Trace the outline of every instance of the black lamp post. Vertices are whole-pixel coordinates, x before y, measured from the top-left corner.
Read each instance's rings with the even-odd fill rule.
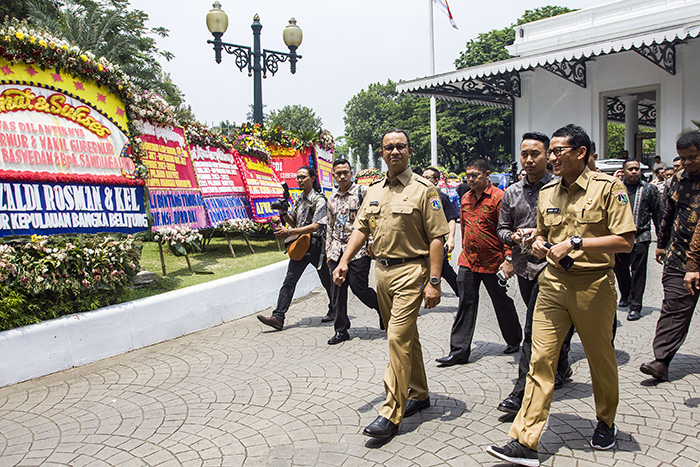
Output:
[[[292,74],[296,73],[296,62],[303,57],[295,52],[303,40],[303,34],[295,19],[291,18],[288,25],[283,31],[283,39],[291,53],[279,52],[265,49],[261,50],[260,37],[262,26],[259,15],[255,14],[251,27],[253,31],[253,48],[224,42],[221,39],[228,26],[228,15],[221,9],[221,5],[217,0],[213,5],[213,9],[208,13],[206,19],[207,27],[215,38],[206,42],[214,45],[216,63],[221,63],[221,53],[222,49],[235,56],[235,63],[241,72],[247,67],[249,76],[253,75],[254,81],[253,112],[253,119],[255,123],[262,123],[263,119],[262,90],[262,78],[266,78],[268,70],[273,76],[278,70],[278,63],[289,60]]]

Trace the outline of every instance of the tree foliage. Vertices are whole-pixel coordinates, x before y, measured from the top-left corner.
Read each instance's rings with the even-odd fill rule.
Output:
[[[309,141],[314,140],[322,128],[322,119],[316,115],[314,111],[308,107],[300,105],[286,105],[280,109],[271,111],[268,118],[267,123],[273,127],[279,127],[290,132],[299,138],[304,141]]]
[[[43,28],[86,51],[92,52],[96,57],[104,57],[109,61],[117,65],[140,87],[160,94],[170,104],[178,107],[185,101],[182,93],[163,71],[158,59],[163,58],[170,61],[174,54],[157,48],[156,37],[167,37],[169,31],[163,27],[147,28],[145,24],[149,16],[141,10],[128,10],[129,0],[55,0],[51,1],[39,0],[10,0],[4,7],[10,16],[28,20],[31,25]]]
[[[513,44],[515,40],[515,26],[524,24],[574,11],[568,8],[564,7],[548,5],[549,6],[539,7],[532,10],[526,10],[524,14],[512,25],[502,29],[495,29],[485,33],[480,33],[476,39],[472,39],[467,42],[465,51],[461,52],[459,56],[455,61],[455,65],[457,69],[480,65],[510,58],[512,58],[505,47]]]

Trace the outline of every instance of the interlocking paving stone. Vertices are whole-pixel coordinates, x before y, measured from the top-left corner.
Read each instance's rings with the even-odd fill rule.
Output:
[[[433,360],[449,352],[449,333],[458,299],[447,292],[438,308],[420,312],[419,327],[431,394],[431,407],[403,421],[398,436],[386,444],[372,442],[360,433],[374,419],[384,399],[382,379],[388,359],[384,334],[377,329],[377,316],[350,293],[351,339],[333,347],[325,343],[333,333],[332,325],[319,323],[326,310],[325,295],[321,289],[293,303],[283,332],[270,332],[253,315],[204,331],[74,369],[0,389],[0,466],[260,466],[366,466],[500,465],[484,451],[489,445],[506,443],[509,424],[494,407],[510,393],[517,370],[517,355],[503,355],[504,345],[488,295],[482,290],[471,363],[442,369]],[[662,298],[661,269],[651,258],[642,320],[626,322],[626,310],[619,311],[616,344],[620,378],[620,402],[616,423],[619,429],[617,448],[609,451],[593,451],[588,443],[596,422],[589,370],[579,338],[574,338],[570,355],[574,372],[572,380],[555,393],[548,424],[540,443],[540,459],[545,466],[697,466],[700,458],[700,320],[692,323],[688,338],[670,368],[671,382],[655,384],[638,371],[639,365],[653,358],[651,346]],[[522,324],[525,310],[513,279],[508,292],[515,299]]]

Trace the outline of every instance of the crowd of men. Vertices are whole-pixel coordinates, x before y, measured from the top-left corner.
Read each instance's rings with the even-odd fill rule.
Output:
[[[348,286],[364,305],[379,312],[379,327],[386,330],[390,358],[384,377],[386,399],[376,419],[363,430],[367,436],[389,440],[397,433],[402,419],[431,406],[417,323],[419,309],[437,307],[441,298],[441,281],[444,277],[459,298],[446,356],[436,359],[441,367],[468,364],[475,327],[481,282],[489,293],[505,345],[504,353],[519,353],[518,375],[512,392],[496,409],[514,415],[507,445],[488,447],[487,452],[504,461],[527,466],[539,466],[537,444],[547,420],[554,390],[573,375],[567,357],[573,333],[577,331],[589,362],[597,423],[589,444],[595,449],[604,450],[614,447],[617,430],[614,422],[619,398],[617,364],[614,347],[617,307],[628,307],[628,321],[640,320],[653,225],[657,239],[656,260],[664,265],[662,279],[664,297],[653,344],[654,360],[640,366],[640,372],[666,382],[670,363],[686,337],[700,291],[700,229],[695,229],[700,211],[700,132],[689,132],[678,137],[672,177],[661,184],[643,181],[639,160],[627,159],[614,177],[595,170],[595,147],[582,127],[571,124],[556,130],[551,137],[539,132],[524,133],[520,146],[521,179],[503,191],[491,184],[488,161],[476,158],[465,163],[465,186],[460,185],[459,213],[450,206],[449,199],[436,188],[441,174],[435,167],[414,173],[408,163],[413,152],[407,132],[397,129],[388,131],[382,136],[380,153],[387,166],[387,174],[367,187],[355,184],[351,165],[346,159],[335,159],[332,172],[338,188],[327,199],[321,195],[313,168],[303,166],[296,175],[302,192],[289,212],[280,213],[287,225],[274,233],[288,241],[309,233],[312,241],[302,259],[291,259],[276,307],[271,316],[258,315],[260,322],[280,331],[297,283],[307,265],[314,265],[329,296],[329,312],[321,321],[334,321],[334,334],[327,343],[332,346],[350,339],[347,300]],[[520,324],[514,301],[506,292],[505,282],[515,275],[526,310],[524,326]],[[449,264],[458,219],[462,242],[457,274]],[[368,286],[371,259],[375,260],[376,290]]]

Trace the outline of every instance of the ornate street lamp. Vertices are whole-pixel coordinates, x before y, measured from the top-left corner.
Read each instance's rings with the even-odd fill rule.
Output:
[[[265,49],[261,50],[260,37],[262,26],[259,15],[255,14],[251,27],[253,31],[253,47],[243,46],[222,42],[222,37],[228,26],[228,16],[221,8],[221,4],[217,1],[213,4],[213,8],[206,16],[207,27],[215,38],[206,42],[214,45],[215,61],[220,64],[222,48],[228,53],[235,56],[235,63],[241,72],[247,67],[249,76],[253,76],[254,80],[253,119],[255,123],[262,123],[263,119],[262,90],[262,78],[266,78],[268,70],[273,76],[278,70],[278,64],[289,60],[292,75],[296,72],[296,62],[303,57],[295,52],[303,40],[303,32],[292,17],[283,32],[283,39],[291,53],[279,52]]]

